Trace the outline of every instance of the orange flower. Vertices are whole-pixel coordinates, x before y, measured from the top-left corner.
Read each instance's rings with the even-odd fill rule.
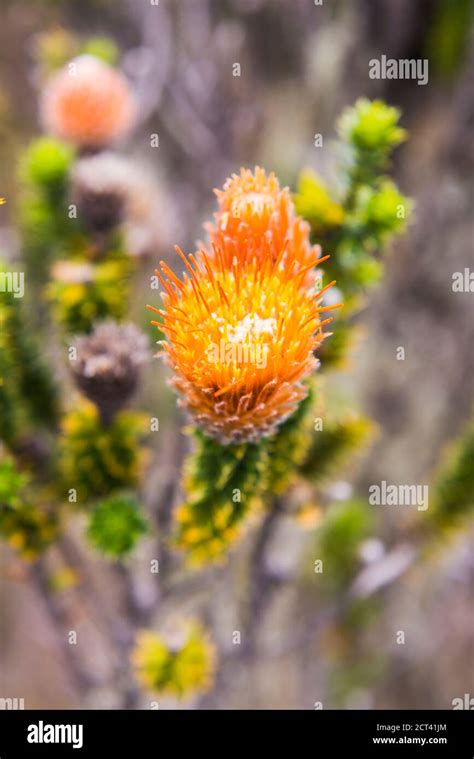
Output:
[[[63,69],[51,77],[43,92],[41,106],[42,119],[47,130],[59,138],[67,140],[83,147],[100,147],[108,144],[123,136],[131,128],[135,115],[135,104],[127,81],[121,73],[107,64],[92,56],[86,54],[72,61]]]
[[[312,246],[309,240],[310,226],[303,220],[297,216],[287,187],[281,189],[278,180],[272,171],[267,177],[264,169],[257,166],[254,173],[247,169],[241,169],[240,175],[234,174],[224,185],[223,190],[215,190],[219,204],[219,211],[214,215],[215,223],[206,226],[211,241],[214,246],[228,252],[227,263],[237,254],[240,265],[261,251],[263,241],[270,241],[277,252],[284,248],[282,259],[282,267],[290,267],[294,261],[294,272],[306,268],[305,285],[313,284],[316,274],[313,270],[315,260],[320,254],[320,246]]]
[[[321,295],[331,284],[318,293],[303,285],[307,271],[297,272],[297,261],[284,266],[285,248],[277,249],[271,238],[266,239],[257,254],[251,258],[241,255],[238,238],[232,241],[236,257],[229,263],[229,258],[220,247],[214,247],[212,257],[204,251],[187,257],[177,248],[187,270],[181,281],[163,261],[158,275],[165,289],[163,296],[164,310],[151,308],[162,316],[163,322],[156,322],[168,338],[163,347],[175,375],[172,382],[182,396],[182,403],[206,432],[224,444],[255,441],[271,433],[295,410],[307,391],[303,380],[317,367],[314,351],[323,340],[322,326],[331,320],[321,321],[320,314],[335,306],[320,307]],[[313,252],[313,265],[317,263],[317,255]]]

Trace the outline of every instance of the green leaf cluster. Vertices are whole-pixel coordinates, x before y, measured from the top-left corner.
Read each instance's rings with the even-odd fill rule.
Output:
[[[198,564],[221,559],[231,544],[241,535],[245,517],[261,507],[268,480],[268,453],[266,443],[223,446],[197,429],[193,431],[196,449],[185,462],[184,485],[185,500],[176,513],[177,527],[176,544],[185,551],[188,562]]]
[[[141,512],[139,503],[132,495],[120,494],[111,496],[95,505],[90,516],[87,534],[92,545],[100,551],[109,556],[117,558],[121,558],[133,550],[141,536],[147,531],[147,523]]]
[[[138,485],[144,461],[144,454],[139,445],[145,433],[145,421],[142,415],[127,411],[118,412],[109,427],[103,427],[98,410],[90,402],[82,402],[78,407],[68,413],[62,420],[62,434],[60,438],[58,451],[60,480],[63,492],[74,488],[77,492],[77,503],[84,508],[90,502],[124,489],[133,489]]]

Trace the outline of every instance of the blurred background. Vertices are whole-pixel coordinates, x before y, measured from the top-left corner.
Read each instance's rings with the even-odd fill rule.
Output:
[[[415,212],[406,234],[391,247],[382,281],[358,317],[362,335],[343,370],[330,377],[331,393],[374,419],[378,435],[333,481],[329,494],[336,507],[350,496],[366,499],[370,483],[432,483],[448,445],[459,438],[472,415],[474,395],[474,293],[452,291],[452,274],[473,267],[474,59],[472,0],[374,0],[370,1],[254,0],[104,0],[3,0],[0,29],[0,194],[8,201],[0,207],[2,254],[15,263],[22,255],[15,219],[19,159],[28,142],[38,134],[39,49],[56,35],[111,37],[120,50],[120,66],[133,83],[139,102],[139,124],[122,148],[153,186],[145,253],[131,314],[144,327],[150,275],[160,258],[172,261],[174,243],[190,252],[216,205],[212,190],[242,166],[263,165],[294,191],[301,169],[311,167],[330,180],[333,176],[335,123],[342,109],[360,97],[379,98],[400,109],[409,138],[396,152],[392,173],[403,193],[415,199]],[[202,616],[218,644],[221,660],[213,690],[190,703],[195,708],[346,708],[452,708],[453,699],[474,693],[474,523],[468,517],[422,550],[412,547],[424,514],[379,507],[373,523],[356,532],[341,519],[332,531],[288,517],[281,518],[266,548],[264,585],[270,599],[257,625],[258,644],[238,652],[231,639],[246,608],[246,543],[227,565],[186,577],[178,570],[161,596],[163,608]],[[131,697],[127,675],[110,662],[128,642],[121,572],[76,542],[78,527],[70,526],[71,563],[80,579],[64,596],[59,617],[50,611],[30,574],[9,547],[1,546],[0,696],[24,697],[27,708],[93,708],[147,706],[147,697]],[[153,452],[160,462],[149,488],[163,490],[179,460],[173,416],[175,403],[159,361],[148,364],[138,403],[165,422]],[[314,559],[343,552],[349,542],[354,551],[364,602],[351,607],[337,580],[332,591],[315,583]],[[369,59],[383,55],[393,59],[429,59],[429,82],[423,86],[412,80],[369,79]],[[89,674],[70,671],[55,628],[70,619],[88,653]],[[148,545],[134,559],[138,573],[153,554]],[[107,629],[116,626],[117,651],[112,654]],[[152,135],[159,135],[159,148],[150,150]],[[323,147],[313,145],[316,133],[323,135]],[[405,348],[405,361],[397,361],[398,347]],[[240,63],[241,76],[233,76],[234,63]],[[148,588],[139,590],[146,606]]]

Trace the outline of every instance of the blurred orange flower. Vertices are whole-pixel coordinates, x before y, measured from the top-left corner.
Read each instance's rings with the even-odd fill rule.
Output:
[[[42,94],[41,103],[41,115],[46,129],[56,136],[74,143],[81,147],[102,147],[124,136],[131,127],[135,117],[135,103],[127,79],[117,70],[91,55],[84,55],[73,60],[64,68],[49,79]]]

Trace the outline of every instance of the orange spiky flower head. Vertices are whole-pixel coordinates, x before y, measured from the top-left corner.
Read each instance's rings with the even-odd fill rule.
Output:
[[[211,258],[205,251],[187,257],[178,249],[187,270],[180,281],[163,261],[158,275],[165,289],[163,296],[164,309],[155,309],[164,320],[158,323],[168,339],[162,345],[175,377],[170,381],[181,395],[181,403],[205,432],[223,443],[253,442],[272,433],[295,409],[308,392],[303,380],[317,367],[314,351],[324,338],[322,330],[321,312],[329,309],[319,305],[322,292],[317,293],[302,286],[305,274],[299,274],[283,265],[283,249],[278,252],[268,242],[260,255],[242,266],[235,264],[229,269],[221,250],[216,247]]]
[[[105,146],[124,136],[133,124],[136,110],[133,96],[126,78],[117,70],[106,63],[91,55],[84,55],[75,59],[49,79],[42,94],[41,105],[41,116],[47,131],[78,146],[96,148]]]
[[[320,247],[309,244],[309,227],[296,215],[287,188],[281,190],[277,178],[257,167],[254,174],[244,168],[225,183],[223,191],[217,191],[220,206],[213,225],[209,225],[210,248],[187,257],[177,248],[187,270],[180,280],[163,261],[157,274],[164,288],[162,310],[151,307],[163,320],[156,323],[168,337],[162,348],[175,375],[171,381],[181,396],[181,403],[205,432],[225,444],[256,441],[272,432],[293,412],[307,393],[306,377],[318,366],[315,351],[325,337],[322,328],[330,319],[322,321],[320,315],[339,306],[321,304],[322,296],[335,282],[317,291],[315,267],[326,258],[320,258]]]
[[[222,190],[215,189],[219,205],[219,211],[214,215],[215,223],[205,225],[213,245],[229,252],[230,257],[236,256],[236,247],[240,262],[261,251],[263,241],[271,242],[275,251],[285,248],[282,260],[283,267],[294,265],[294,273],[304,268],[307,270],[306,283],[311,285],[316,276],[313,267],[315,258],[319,256],[320,250],[319,246],[311,246],[309,238],[310,228],[307,222],[297,216],[287,187],[281,188],[278,180],[272,171],[267,175],[263,169],[257,166],[254,172],[242,168],[239,175],[234,174],[226,181]]]

